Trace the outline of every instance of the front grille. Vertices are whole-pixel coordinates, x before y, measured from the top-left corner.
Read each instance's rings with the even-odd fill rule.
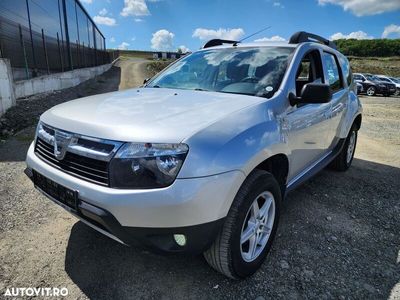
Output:
[[[64,171],[65,172],[81,179],[105,186],[109,186],[108,162],[78,155],[67,151],[65,157],[61,160],[57,159],[54,154],[54,146],[48,143],[41,138],[37,138],[35,148],[35,152],[38,156],[40,158],[46,162]]]

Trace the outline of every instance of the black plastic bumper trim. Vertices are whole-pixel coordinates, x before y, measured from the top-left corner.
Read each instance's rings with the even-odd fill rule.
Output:
[[[45,195],[57,204],[61,206],[71,213],[91,224],[96,229],[100,229],[121,241],[125,244],[131,246],[144,246],[158,253],[176,253],[199,254],[208,249],[216,238],[223,225],[225,218],[210,222],[191,226],[166,228],[130,227],[121,225],[118,221],[109,211],[79,199],[79,203],[77,211],[73,211],[43,191],[39,190]],[[180,246],[174,241],[173,234],[185,234],[187,242],[185,246]],[[23,172],[32,180],[33,178],[33,170],[27,167]]]

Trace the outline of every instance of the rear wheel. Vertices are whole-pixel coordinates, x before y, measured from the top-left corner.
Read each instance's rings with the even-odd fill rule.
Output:
[[[348,136],[342,149],[338,156],[334,159],[330,165],[331,168],[338,171],[345,171],[350,167],[353,160],[356,147],[357,139],[357,130],[355,126],[353,126],[350,131]]]
[[[249,276],[258,270],[270,249],[274,237],[277,229],[280,212],[281,196],[280,187],[273,175],[265,171],[259,170],[255,170],[249,176],[243,184],[236,196],[233,202],[225,222],[221,231],[211,247],[204,254],[205,259],[214,269],[231,278],[237,279]]]
[[[376,88],[373,86],[369,86],[371,87],[368,87],[366,92],[368,96],[374,96],[376,92]]]

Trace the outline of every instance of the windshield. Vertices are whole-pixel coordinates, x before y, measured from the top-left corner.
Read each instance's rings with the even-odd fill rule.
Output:
[[[213,91],[220,92],[270,97],[278,90],[286,69],[289,55],[293,52],[293,48],[281,47],[241,48],[232,48],[222,49],[213,49],[196,52],[180,60],[173,64],[151,81],[146,87],[153,87]]]
[[[376,76],[372,75],[365,75],[366,78],[371,81],[379,81],[379,80]]]

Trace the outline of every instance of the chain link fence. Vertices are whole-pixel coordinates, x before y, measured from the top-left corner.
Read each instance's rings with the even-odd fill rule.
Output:
[[[27,79],[41,75],[100,65],[109,63],[111,58],[105,47],[105,38],[94,23],[78,0],[0,0],[0,57],[10,59],[15,80]]]

